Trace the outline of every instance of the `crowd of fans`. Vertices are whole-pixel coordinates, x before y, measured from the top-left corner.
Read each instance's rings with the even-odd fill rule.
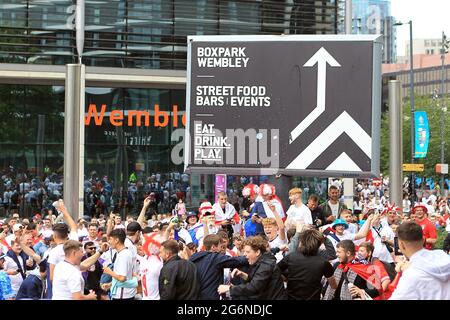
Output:
[[[107,176],[100,176],[94,171],[84,180],[84,213],[90,217],[97,217],[102,214],[106,215],[113,211],[124,217],[129,214],[137,215],[145,197],[151,195],[153,201],[151,208],[152,213],[167,213],[172,211],[180,199],[190,199],[189,175],[177,172],[165,173],[154,173],[146,176],[132,172],[122,185],[116,183]],[[61,174],[47,172],[43,179],[16,171],[13,166],[1,171],[0,196],[0,217],[6,217],[16,212],[20,212],[22,216],[29,218],[37,213],[44,214],[52,207],[52,203],[63,197],[63,178]]]
[[[302,188],[292,188],[287,195],[277,195],[274,186],[269,184],[247,184],[242,191],[243,201],[238,209],[230,203],[227,193],[219,193],[217,203],[203,201],[196,212],[187,211],[182,200],[176,203],[173,210],[164,214],[157,214],[151,210],[155,196],[148,190],[138,217],[128,216],[124,219],[112,212],[74,221],[61,199],[52,203],[53,210],[26,219],[15,213],[1,223],[3,230],[0,234],[0,299],[109,300],[121,299],[168,300],[271,299],[322,300],[450,299],[450,274],[449,235],[444,242],[444,251],[436,248],[437,230],[444,229],[450,234],[450,212],[447,198],[431,192],[423,194],[421,201],[412,204],[406,199],[400,207],[391,203],[383,185],[373,187],[363,183],[355,187],[355,200],[351,209],[341,201],[342,190],[337,180],[328,188],[328,199],[321,203],[316,195],[310,195],[305,204],[302,199]],[[286,211],[280,198],[289,197],[290,206]]]

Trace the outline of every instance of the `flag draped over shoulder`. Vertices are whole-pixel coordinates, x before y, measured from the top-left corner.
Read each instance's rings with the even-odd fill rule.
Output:
[[[342,264],[342,263],[338,265],[338,268],[343,269],[344,272],[347,272],[349,268],[352,270],[362,278],[372,285],[372,286],[378,290],[382,290],[381,283],[382,278],[381,273],[380,266],[372,264],[365,264],[358,262],[351,262],[353,263]]]

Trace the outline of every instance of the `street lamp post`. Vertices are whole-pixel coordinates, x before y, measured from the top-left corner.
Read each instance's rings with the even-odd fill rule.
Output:
[[[441,108],[442,112],[441,119],[441,157],[440,161],[443,165],[445,160],[444,153],[445,144],[444,135],[444,123],[445,115],[444,94],[444,90],[445,72],[444,68],[445,62],[445,55],[447,51],[448,46],[445,33],[443,31],[442,34],[442,39],[441,58],[442,62],[441,77]],[[444,175],[445,174],[441,173],[441,194],[444,194]]]
[[[411,163],[414,163],[415,149],[415,132],[414,115],[415,111],[414,98],[414,79],[413,56],[413,43],[412,24],[411,20],[406,23],[398,22],[393,25],[396,26],[401,26],[399,25],[409,24],[410,42],[410,94],[411,116]],[[411,173],[411,189],[412,205],[414,205],[415,199],[415,175],[413,170]]]

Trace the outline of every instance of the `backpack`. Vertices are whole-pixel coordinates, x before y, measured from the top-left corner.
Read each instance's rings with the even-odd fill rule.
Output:
[[[113,282],[112,281],[112,276],[108,274],[104,273],[102,273],[100,280],[100,284],[109,283]],[[115,262],[117,255],[117,251],[112,258],[112,263],[108,264],[108,266],[106,266],[112,270],[113,270],[114,266],[114,262]]]

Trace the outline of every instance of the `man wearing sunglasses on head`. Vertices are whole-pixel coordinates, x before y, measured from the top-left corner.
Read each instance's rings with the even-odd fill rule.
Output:
[[[100,300],[101,296],[100,279],[103,272],[103,268],[101,263],[101,259],[98,259],[92,266],[82,273],[83,277],[85,281],[85,286],[84,290],[86,295],[92,290],[97,293],[97,299]],[[83,261],[92,256],[97,252],[97,247],[93,241],[89,241],[84,244],[83,248],[85,253],[81,261]]]

